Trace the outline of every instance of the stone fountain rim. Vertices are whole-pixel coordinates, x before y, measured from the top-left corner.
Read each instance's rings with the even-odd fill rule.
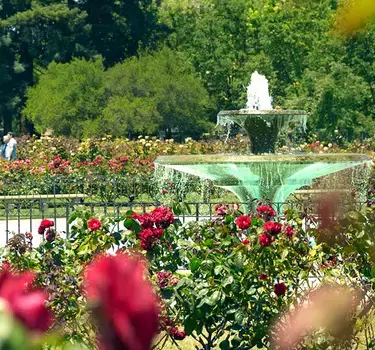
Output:
[[[324,162],[328,163],[347,162],[371,162],[371,158],[365,154],[350,153],[340,154],[328,153],[330,154],[278,154],[256,155],[223,154],[195,155],[180,155],[160,156],[155,159],[155,164],[162,165],[183,165],[206,164],[221,164],[232,163],[236,164],[243,163],[280,163],[284,162],[291,163],[311,163]]]
[[[287,110],[281,109],[263,110],[241,109],[237,110],[224,110],[219,112],[217,116],[222,116],[243,115],[260,115],[264,116],[269,115],[269,116],[274,115],[297,115],[301,116],[303,115],[307,115],[307,112],[303,110]]]

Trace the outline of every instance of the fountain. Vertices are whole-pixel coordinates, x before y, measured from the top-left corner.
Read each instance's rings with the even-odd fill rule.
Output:
[[[167,172],[176,171],[212,181],[214,185],[228,190],[235,194],[244,205],[255,199],[263,200],[265,199],[275,203],[285,202],[289,195],[299,188],[313,184],[314,180],[333,174],[339,174],[346,169],[350,171],[352,180],[360,178],[364,180],[363,171],[369,170],[370,159],[367,155],[359,154],[308,154],[304,153],[294,154],[275,154],[275,145],[280,133],[288,129],[291,123],[298,124],[304,129],[306,125],[306,112],[297,110],[272,109],[271,100],[268,90],[268,80],[256,72],[252,76],[247,92],[248,100],[246,109],[219,112],[217,119],[217,124],[229,127],[236,124],[243,128],[247,133],[250,139],[250,154],[246,155],[229,154],[205,155],[163,156],[158,157],[155,162],[157,168],[161,167]]]

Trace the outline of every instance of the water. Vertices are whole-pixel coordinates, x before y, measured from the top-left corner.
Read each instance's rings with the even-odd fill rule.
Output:
[[[266,199],[275,202],[285,202],[289,195],[298,189],[315,184],[317,179],[321,180],[331,176],[332,180],[328,182],[333,190],[340,177],[346,177],[345,189],[358,189],[358,193],[365,193],[366,183],[370,160],[369,156],[357,154],[305,154],[275,155],[275,146],[281,132],[293,132],[298,126],[305,130],[307,115],[305,111],[277,109],[272,109],[272,99],[269,93],[268,82],[266,78],[255,71],[251,77],[251,82],[247,89],[247,102],[246,109],[227,111],[221,111],[218,115],[216,124],[228,126],[228,137],[231,125],[237,124],[247,132],[250,140],[250,151],[253,155],[194,155],[158,157],[155,162],[165,169],[160,180],[163,184],[168,177],[170,182],[173,171],[210,181],[216,186],[234,193],[242,203],[248,203],[255,199],[262,200]],[[189,182],[186,176],[179,184],[180,191],[184,193]]]
[[[272,110],[272,99],[269,94],[269,90],[268,81],[265,76],[261,75],[256,71],[251,75],[251,82],[247,89],[247,101],[246,108],[249,110]]]

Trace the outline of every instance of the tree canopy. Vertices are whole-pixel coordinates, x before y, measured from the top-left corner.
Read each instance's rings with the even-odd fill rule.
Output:
[[[130,58],[105,71],[102,60],[90,61],[75,59],[70,63],[63,64],[51,63],[37,85],[28,90],[26,107],[23,112],[25,116],[33,122],[40,133],[51,128],[55,134],[71,135],[77,137],[99,136],[104,133],[116,136],[131,136],[142,133],[153,134],[164,132],[166,136],[171,137],[173,129],[182,135],[198,135],[207,126],[206,109],[210,100],[208,94],[195,74],[191,65],[182,54],[177,54],[169,49],[165,48],[151,55]]]
[[[0,118],[5,129],[27,130],[32,131],[34,122],[38,131],[43,130],[36,120],[41,119],[31,112],[31,102],[24,103],[36,94],[38,84],[46,85],[45,74],[51,77],[57,66],[49,63],[78,65],[76,58],[86,61],[82,65],[100,64],[103,72],[104,96],[93,104],[102,121],[100,125],[93,123],[100,118],[89,113],[84,102],[85,90],[79,100],[83,102],[74,118],[77,126],[69,125],[71,134],[73,129],[81,130],[83,120],[92,120],[85,125],[86,133],[105,133],[108,129],[122,135],[161,131],[170,134],[172,129],[197,135],[204,130],[206,115],[214,122],[218,110],[243,108],[245,104],[246,89],[253,71],[257,70],[269,79],[274,106],[307,109],[311,114],[309,120],[311,129],[320,129],[330,133],[339,128],[348,128],[348,139],[365,134],[370,135],[374,128],[375,85],[374,54],[375,24],[369,20],[368,12],[374,11],[371,1],[364,0],[356,21],[351,22],[354,12],[353,1],[329,0],[206,0],[114,1],[35,0],[21,1],[1,2],[0,9]],[[62,118],[60,112],[51,110],[49,120]],[[58,127],[63,125],[55,121],[55,133],[67,133]],[[65,70],[62,77],[53,76],[55,80],[68,80]]]

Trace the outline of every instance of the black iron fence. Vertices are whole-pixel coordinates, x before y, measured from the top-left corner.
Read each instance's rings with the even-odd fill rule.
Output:
[[[202,190],[199,182],[189,184],[185,189],[177,189],[171,184],[166,184],[166,193],[161,193],[152,178],[104,177],[69,178],[55,176],[37,180],[25,179],[21,181],[1,180],[0,197],[0,246],[6,242],[12,233],[36,232],[41,219],[47,218],[54,220],[56,229],[68,235],[70,230],[69,219],[71,215],[78,206],[83,206],[97,215],[118,217],[130,210],[140,213],[148,211],[157,206],[177,204],[179,208],[177,217],[182,223],[213,218],[216,205],[223,203],[235,203],[241,205],[236,197],[229,192],[206,184],[203,190],[209,193],[202,196]],[[293,195],[285,202],[271,204],[279,213],[287,209],[296,209],[301,213],[312,213],[316,208],[311,195]],[[254,209],[258,202],[246,203],[247,208]],[[358,208],[364,203],[357,203]]]

